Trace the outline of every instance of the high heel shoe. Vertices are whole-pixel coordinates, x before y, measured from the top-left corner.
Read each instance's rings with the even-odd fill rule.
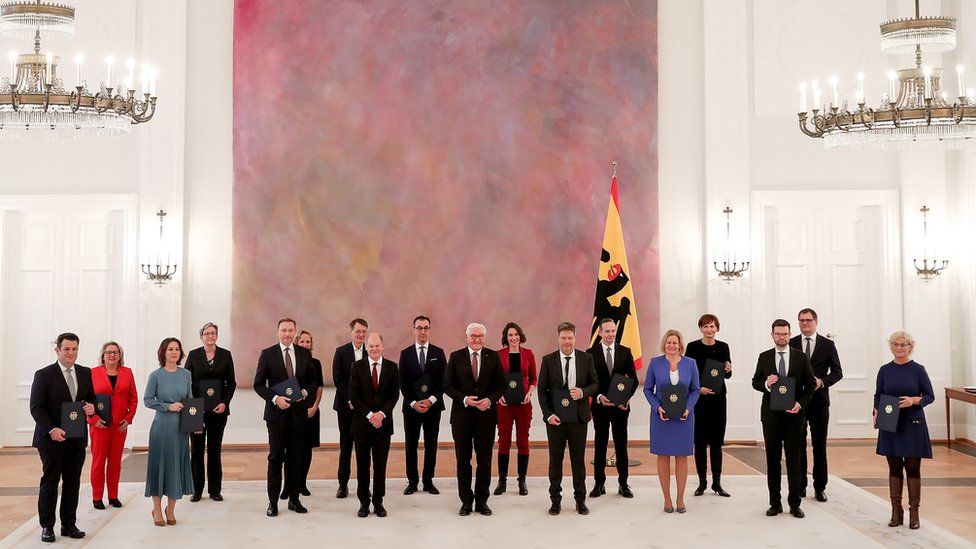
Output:
[[[170,518],[170,516],[168,512],[166,515],[166,524],[169,525],[176,525],[178,521],[174,518],[176,517]]]
[[[713,484],[712,487],[711,487],[714,493],[722,497],[731,497],[731,495],[724,490],[719,484]]]
[[[672,506],[665,506],[664,508],[664,512],[667,513],[673,513],[674,511],[674,507]]]
[[[155,526],[162,527],[166,524],[163,520],[156,520],[154,511],[151,511],[151,515]]]

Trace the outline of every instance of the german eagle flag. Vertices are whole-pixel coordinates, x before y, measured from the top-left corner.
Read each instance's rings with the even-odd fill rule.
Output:
[[[599,324],[601,319],[610,318],[617,321],[617,342],[632,349],[635,365],[638,370],[642,368],[642,355],[635,298],[625,248],[619,211],[619,201],[616,171],[616,162],[614,162],[611,186],[611,194],[598,273],[590,345],[594,346],[599,338]]]

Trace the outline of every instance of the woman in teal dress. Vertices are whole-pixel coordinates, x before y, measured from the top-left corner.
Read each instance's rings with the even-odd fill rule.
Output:
[[[150,374],[144,396],[144,405],[156,411],[149,434],[147,474],[145,496],[153,499],[153,520],[156,526],[175,525],[175,502],[184,495],[193,495],[193,485],[189,446],[189,434],[180,431],[180,413],[183,407],[182,400],[192,397],[191,374],[179,366],[185,356],[179,339],[170,337],[162,341],[157,352],[160,368]],[[165,523],[161,507],[161,499],[163,495],[167,497]]]

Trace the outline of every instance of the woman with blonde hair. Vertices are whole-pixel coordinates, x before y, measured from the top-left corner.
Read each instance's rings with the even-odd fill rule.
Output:
[[[105,422],[98,413],[88,418],[91,438],[92,465],[90,473],[93,505],[95,509],[106,509],[102,499],[104,490],[107,486],[109,504],[113,507],[123,507],[119,498],[119,485],[122,455],[128,427],[132,422],[138,406],[138,397],[132,370],[124,366],[124,353],[120,345],[112,340],[102,346],[98,367],[92,368],[92,383],[96,395],[110,395],[110,422]]]

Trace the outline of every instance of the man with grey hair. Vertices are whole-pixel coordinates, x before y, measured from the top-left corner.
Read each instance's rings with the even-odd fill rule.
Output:
[[[476,512],[487,516],[493,513],[487,504],[491,474],[491,459],[497,421],[496,403],[504,393],[505,382],[498,353],[483,346],[487,327],[477,323],[470,323],[465,330],[467,346],[451,353],[444,375],[444,393],[452,398],[451,422],[456,454],[458,490],[462,504],[459,513],[463,517],[471,514],[473,505]],[[471,486],[472,470],[471,463],[472,449],[476,457],[476,469],[474,491]]]

